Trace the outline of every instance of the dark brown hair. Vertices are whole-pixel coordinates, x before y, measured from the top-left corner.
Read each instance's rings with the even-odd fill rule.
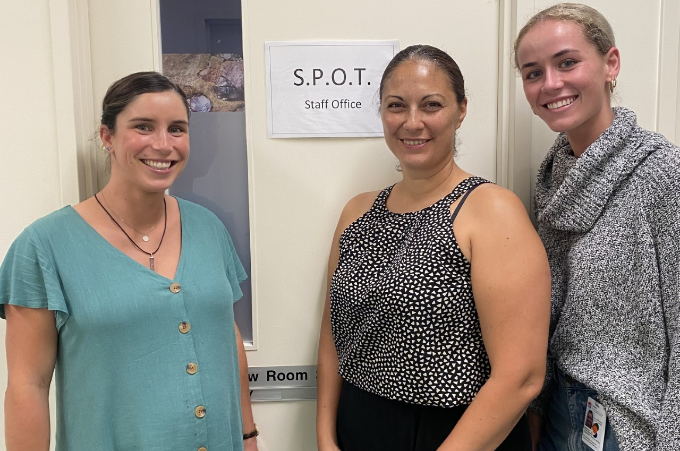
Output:
[[[180,87],[158,72],[137,72],[122,78],[112,84],[108,89],[102,102],[102,107],[101,124],[106,126],[113,133],[115,129],[117,116],[126,108],[128,104],[141,94],[163,92],[172,90],[180,96],[183,102],[187,112],[187,117],[189,117],[190,113],[185,94]]]
[[[459,104],[465,99],[464,79],[459,67],[455,61],[445,52],[435,47],[428,45],[412,45],[402,50],[394,56],[384,71],[380,84],[379,93],[379,98],[382,103],[384,83],[388,80],[399,65],[406,61],[425,61],[433,63],[446,75],[450,82],[453,91]]]

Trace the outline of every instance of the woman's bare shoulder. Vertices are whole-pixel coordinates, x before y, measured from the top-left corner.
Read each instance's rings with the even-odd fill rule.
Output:
[[[518,196],[513,192],[503,187],[490,183],[486,183],[476,188],[470,195],[468,201],[471,205],[468,211],[472,214],[472,218],[483,222],[491,221],[528,220],[528,216],[526,208]]]
[[[370,210],[380,191],[371,191],[359,194],[350,199],[345,206],[342,211],[338,225],[338,230],[343,230]]]

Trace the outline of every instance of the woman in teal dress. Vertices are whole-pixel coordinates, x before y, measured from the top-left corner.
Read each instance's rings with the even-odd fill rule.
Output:
[[[8,382],[5,400],[6,442],[8,450],[49,450],[50,434],[48,392],[54,372],[57,398],[56,451],[131,450],[159,451],[178,450],[221,451],[256,450],[257,431],[251,413],[247,382],[247,363],[241,338],[234,321],[232,304],[243,295],[238,285],[247,277],[225,228],[213,214],[196,204],[164,194],[186,165],[189,154],[189,111],[181,89],[157,72],[135,73],[114,83],[105,95],[99,136],[110,157],[110,181],[98,194],[76,205],[65,207],[31,224],[12,244],[0,269],[0,315],[7,320],[6,335]]]

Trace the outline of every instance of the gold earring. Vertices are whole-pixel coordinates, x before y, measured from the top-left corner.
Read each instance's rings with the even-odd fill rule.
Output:
[[[611,80],[610,85],[610,92],[613,93],[614,93],[614,90],[617,85],[617,81],[615,77],[614,79]]]

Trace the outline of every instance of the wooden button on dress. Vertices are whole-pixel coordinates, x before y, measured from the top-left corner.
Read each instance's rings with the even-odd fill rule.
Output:
[[[208,451],[206,447],[201,447],[196,451]]]
[[[181,322],[179,325],[179,331],[183,334],[185,334],[189,332],[191,328],[191,325],[187,322]]]
[[[187,364],[186,369],[187,373],[191,375],[195,374],[198,370],[198,367],[196,363],[190,362],[191,363]]]
[[[181,290],[181,286],[180,284],[175,282],[176,283],[172,283],[169,288],[172,293],[179,293]]]
[[[206,408],[203,406],[200,405],[196,407],[195,411],[195,415],[197,418],[201,418],[205,417],[206,413]]]

